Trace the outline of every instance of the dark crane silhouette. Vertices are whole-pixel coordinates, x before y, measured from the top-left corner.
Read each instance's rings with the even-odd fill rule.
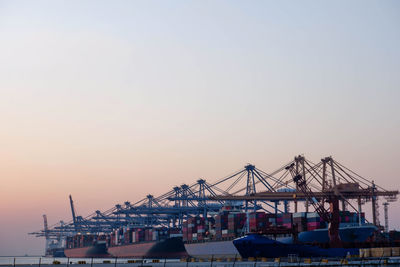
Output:
[[[339,214],[339,199],[336,194],[332,195],[328,195],[324,200],[330,204],[330,211],[325,209],[323,201],[319,202],[315,196],[315,195],[308,186],[306,178],[295,169],[295,164],[293,163],[285,168],[289,170],[292,177],[299,190],[304,194],[309,203],[311,202],[315,210],[323,220],[329,224],[328,233],[331,247],[340,247],[342,244],[339,234],[340,217]]]
[[[72,198],[72,197],[70,194],[69,197],[71,209],[73,221],[73,224],[76,232],[78,229],[77,221],[74,205]]]

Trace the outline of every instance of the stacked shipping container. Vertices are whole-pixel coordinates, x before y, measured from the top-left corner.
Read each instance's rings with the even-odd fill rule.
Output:
[[[254,213],[249,213],[249,228],[250,232],[258,232],[263,230],[269,226],[270,226],[269,222],[267,218],[267,214],[264,212],[252,212]]]
[[[216,239],[227,238],[228,236],[228,217],[229,213],[228,211],[224,211],[215,216],[215,235]]]
[[[357,213],[352,212],[348,211],[340,211],[340,222],[345,223],[357,223],[359,220],[359,214]],[[365,223],[365,215],[362,211],[361,216],[361,223]]]
[[[276,225],[278,226],[282,226],[286,228],[292,228],[292,214],[290,213],[278,213],[280,214],[276,214]]]
[[[192,241],[203,240],[206,234],[206,226],[205,219],[201,217],[197,216],[198,217],[192,217],[187,220],[183,225],[183,240],[186,241]],[[186,226],[186,231],[185,229]]]
[[[182,234],[179,229],[157,228],[141,228],[131,229],[128,227],[124,227],[113,232],[107,239],[109,245],[114,246],[142,242],[158,241],[170,237],[182,236],[183,241],[201,241],[207,239],[218,239],[234,238],[239,236],[243,233],[246,226],[246,213],[236,211],[225,207],[220,213],[213,217],[204,218],[199,216],[190,218],[182,224]],[[295,226],[299,232],[308,231],[327,227],[327,223],[323,222],[318,213],[314,212],[281,213],[277,214],[270,214],[263,212],[252,212],[248,214],[249,218],[249,232],[261,232],[272,226],[290,228]],[[87,245],[94,242],[93,236],[77,235],[70,240],[71,246],[78,247]],[[354,223],[358,222],[359,214],[347,211],[340,211],[340,222]],[[363,212],[361,215],[362,224],[365,222],[365,217]]]
[[[108,245],[111,246],[125,245],[134,243],[145,242],[157,241],[166,239],[171,236],[174,237],[181,236],[179,229],[175,228],[149,228],[151,227],[143,228],[139,228],[131,229],[128,227],[123,227],[123,228],[116,230],[110,234],[107,240]]]
[[[320,218],[319,214],[315,212],[310,212],[312,213],[307,213],[306,217],[307,219],[307,231],[311,231],[317,229],[324,228],[325,226],[324,222],[323,222],[322,218]],[[322,223],[324,227],[321,227],[321,225]]]
[[[67,237],[67,243],[66,247],[69,248],[80,248],[95,245],[93,244],[97,241],[105,241],[107,240],[107,236],[103,234],[97,236],[95,235],[91,235],[77,234],[77,235],[69,237]]]
[[[296,212],[298,213],[293,213],[293,223],[296,228],[297,226],[297,231],[300,232],[307,231],[307,221],[306,217],[307,213],[305,212]]]
[[[228,216],[228,237],[235,237],[241,234],[246,224],[246,214],[244,213],[234,212],[236,213],[230,213]]]

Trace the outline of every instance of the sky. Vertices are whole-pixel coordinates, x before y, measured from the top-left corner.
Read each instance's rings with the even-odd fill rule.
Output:
[[[26,234],[43,228],[42,214],[46,214],[50,224],[72,219],[67,196],[72,193],[78,214],[85,216],[96,210],[106,210],[127,200],[134,202],[149,194],[159,195],[183,183],[191,184],[199,178],[215,181],[250,163],[267,172],[273,171],[300,154],[316,162],[323,157],[331,155],[339,162],[387,189],[399,189],[400,157],[400,3],[395,1],[102,1],[0,1],[0,255],[41,255],[44,250],[44,240]],[[400,203],[391,203],[389,207],[390,228],[400,228]]]

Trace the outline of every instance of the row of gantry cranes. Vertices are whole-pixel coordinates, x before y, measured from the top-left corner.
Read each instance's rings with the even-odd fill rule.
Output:
[[[238,171],[213,183],[200,178],[192,185],[183,184],[157,197],[150,194],[135,203],[126,202],[122,205],[118,204],[112,208],[102,212],[98,210],[86,217],[76,215],[74,204],[71,196],[69,196],[72,215],[72,220],[67,222],[62,221],[49,227],[47,223],[46,215],[44,215],[44,229],[29,234],[46,238],[46,251],[51,248],[64,246],[65,238],[79,233],[96,235],[102,233],[109,233],[123,226],[136,227],[148,227],[159,226],[180,228],[183,221],[189,217],[201,215],[205,217],[209,215],[217,214],[223,206],[232,206],[245,212],[262,211],[270,213],[281,213],[305,211],[316,211],[325,221],[330,222],[330,236],[333,243],[338,234],[338,210],[354,210],[361,216],[364,204],[371,202],[372,223],[388,232],[388,203],[397,201],[398,190],[387,190],[351,170],[330,157],[326,157],[315,163],[300,155],[273,172],[269,173],[263,171],[250,164]],[[385,223],[384,227],[380,226],[379,215],[379,199],[384,199]]]

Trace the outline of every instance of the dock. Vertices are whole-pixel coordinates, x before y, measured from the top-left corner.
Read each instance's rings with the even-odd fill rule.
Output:
[[[324,258],[277,258],[271,259],[267,258],[251,259],[199,259],[145,259],[108,259],[60,258],[38,257],[0,257],[0,266],[3,267],[269,267],[278,266],[282,267],[299,266],[364,266],[400,266],[400,257],[363,258],[328,259]]]

